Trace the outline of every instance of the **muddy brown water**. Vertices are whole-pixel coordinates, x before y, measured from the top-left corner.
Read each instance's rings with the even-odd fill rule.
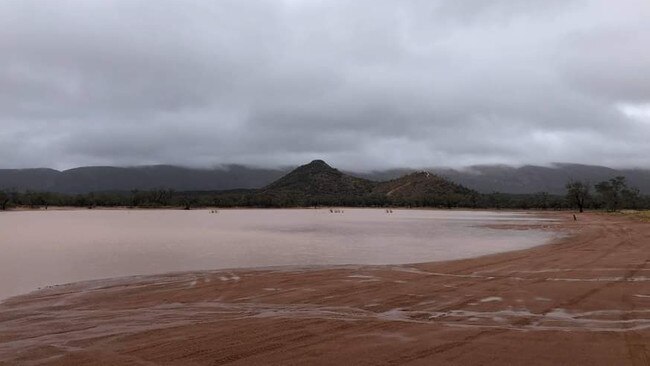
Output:
[[[545,243],[559,235],[551,231],[533,230],[509,230],[489,228],[484,225],[540,222],[545,219],[525,213],[474,211],[396,210],[390,213],[380,209],[343,209],[343,213],[332,213],[327,209],[292,209],[288,210],[220,210],[217,214],[207,210],[178,211],[174,210],[93,210],[5,212],[0,214],[0,299],[50,285],[112,277],[207,269],[297,265],[398,264],[456,259],[527,248]]]

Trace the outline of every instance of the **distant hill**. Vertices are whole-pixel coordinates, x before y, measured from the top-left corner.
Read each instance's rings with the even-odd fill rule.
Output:
[[[500,192],[518,194],[545,192],[553,194],[565,194],[565,184],[570,180],[583,180],[593,184],[619,176],[626,176],[629,186],[638,187],[644,194],[650,194],[650,170],[630,169],[624,169],[618,170],[605,167],[574,164],[557,164],[550,167],[530,166],[516,167],[500,166],[477,166],[464,170],[438,170],[439,174],[459,183],[483,193]]]
[[[246,188],[259,188],[283,176],[289,169],[267,169],[253,168],[236,165],[230,165],[223,168],[211,169],[198,169],[164,165],[155,166],[127,167],[84,167],[61,171],[49,169],[0,169],[0,189],[8,189],[57,192],[70,194],[96,192],[113,191],[147,190],[164,188],[180,191],[195,191],[224,190]]]
[[[37,168],[35,169],[0,169],[0,189],[15,189],[21,191],[27,190],[40,191],[57,191],[56,182],[61,173],[62,172],[56,170],[43,168]]]
[[[294,193],[307,196],[362,196],[371,193],[376,184],[366,179],[354,177],[343,173],[338,170],[333,168],[321,160],[314,160],[308,164],[300,166],[276,181],[263,188],[261,192],[266,194],[289,193]]]
[[[650,170],[638,169],[614,169],[605,167],[575,164],[556,164],[550,167],[532,166],[513,167],[497,165],[474,166],[463,169],[454,169],[432,168],[428,170],[438,175],[481,193],[489,193],[496,192],[516,194],[526,194],[544,192],[560,195],[565,194],[565,184],[571,179],[587,181],[593,184],[619,176],[626,176],[629,186],[640,188],[641,193],[650,194]],[[361,173],[350,173],[356,176],[372,180],[381,180],[394,179],[415,171],[414,169],[394,169],[390,170]]]
[[[265,187],[285,175],[291,168],[273,169],[254,168],[237,165],[229,165],[222,168],[206,169],[189,168],[165,165],[134,167],[84,167],[61,171],[50,169],[0,169],[0,189],[8,189],[59,192],[60,193],[83,193],[103,191],[129,191],[134,189],[145,190],[164,188],[180,191],[204,191],[238,189],[257,189]],[[543,192],[554,194],[564,194],[564,186],[569,179],[585,180],[595,183],[620,175],[627,177],[629,185],[637,187],[645,194],[650,194],[650,170],[634,169],[612,169],[607,167],[572,164],[557,164],[549,167],[535,166],[514,167],[493,165],[489,166],[475,166],[460,170],[432,168],[427,170],[468,188],[484,193],[498,192],[519,194]],[[361,173],[363,172],[335,171],[351,178],[341,179],[350,183],[352,177],[375,182],[393,180],[416,171],[406,168]],[[285,190],[291,187],[291,179],[287,178],[282,184]]]
[[[477,192],[475,192],[458,184],[452,182],[447,179],[425,171],[420,171],[403,176],[399,178],[384,182],[378,184],[373,191],[373,194],[383,195],[394,200],[402,200],[406,201],[421,200],[431,197],[444,197],[452,195],[469,195]]]
[[[300,206],[323,205],[380,205],[389,204],[427,206],[456,206],[460,204],[470,205],[473,197],[476,192],[461,186],[446,179],[427,172],[419,172],[408,174],[399,178],[384,182],[376,182],[346,174],[330,166],[322,160],[315,160],[310,163],[297,168],[281,178],[256,192],[252,199],[260,205],[296,205]]]

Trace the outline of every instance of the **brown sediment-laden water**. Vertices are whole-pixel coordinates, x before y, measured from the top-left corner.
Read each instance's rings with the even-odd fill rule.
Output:
[[[291,265],[380,264],[396,264],[456,259],[541,245],[554,235],[550,232],[537,230],[526,231],[502,230],[481,226],[513,223],[538,222],[541,218],[525,214],[460,211],[407,210],[355,209],[319,209],[262,210],[199,210],[193,211],[171,210],[84,210],[7,212],[0,217],[0,299],[34,290],[39,287],[92,279],[193,270]]]

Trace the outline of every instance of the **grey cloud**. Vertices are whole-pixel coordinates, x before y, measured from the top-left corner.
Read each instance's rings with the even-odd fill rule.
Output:
[[[372,169],[401,166],[455,166],[492,163],[511,164],[569,162],[648,167],[650,120],[624,113],[619,106],[650,103],[649,72],[650,4],[641,0],[623,0],[613,8],[608,0],[587,0],[528,2],[501,0],[425,1],[262,0],[256,1],[114,1],[92,2],[78,0],[51,2],[25,1],[0,3],[0,130],[0,167],[50,166],[60,168],[91,164],[126,165],[160,163],[207,166],[236,163],[272,166],[294,164],[321,157],[345,169]]]

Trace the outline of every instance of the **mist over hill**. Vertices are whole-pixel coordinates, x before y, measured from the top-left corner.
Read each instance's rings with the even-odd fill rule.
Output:
[[[202,191],[263,188],[287,174],[292,168],[257,168],[238,165],[228,165],[221,168],[207,169],[190,168],[166,165],[123,167],[83,167],[61,171],[43,168],[35,169],[0,169],[0,189],[23,191],[45,191],[70,194],[91,192],[145,190],[164,188],[179,191]],[[535,166],[512,167],[496,165],[488,166],[475,166],[464,169],[448,169],[432,168],[427,170],[464,186],[482,193],[498,192],[520,194],[543,192],[554,194],[564,194],[566,182],[571,179],[584,180],[595,183],[620,175],[627,177],[629,185],[639,188],[642,193],[650,194],[650,170],[638,169],[614,169],[605,167],[574,164],[558,164],[549,167]],[[405,168],[366,172],[339,172],[355,177],[377,182],[396,179],[417,170]]]
[[[642,193],[650,194],[650,170],[642,169],[615,169],[606,167],[576,164],[556,164],[549,167],[528,165],[520,167],[514,167],[502,165],[494,165],[474,166],[463,169],[432,168],[427,170],[433,172],[454,182],[482,193],[488,193],[497,192],[515,194],[528,194],[542,192],[553,194],[565,194],[565,184],[570,180],[581,180],[593,184],[610,179],[617,176],[625,176],[630,186],[639,188]],[[373,180],[395,179],[416,169],[394,169],[364,173],[353,173],[354,175]]]

